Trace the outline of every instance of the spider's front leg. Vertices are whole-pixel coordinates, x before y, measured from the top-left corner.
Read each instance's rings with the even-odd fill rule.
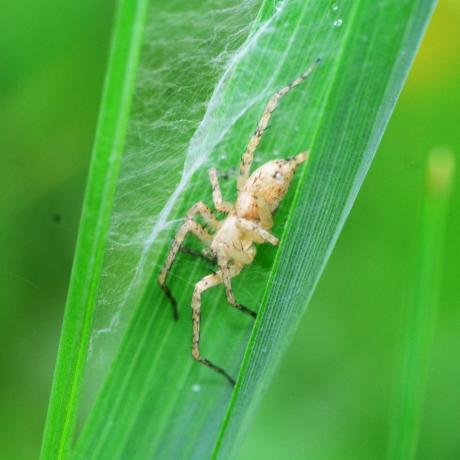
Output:
[[[257,317],[257,313],[254,311],[236,302],[231,283],[231,278],[239,274],[242,267],[238,267],[234,266],[229,268],[228,264],[225,264],[220,267],[221,269],[222,277],[228,303],[234,308],[255,318]]]
[[[256,223],[247,219],[242,218],[238,218],[236,225],[241,229],[251,234],[260,238],[265,241],[270,243],[275,246],[279,245],[279,240],[272,234]]]
[[[192,357],[200,363],[212,369],[222,375],[233,385],[235,384],[235,380],[222,368],[216,365],[207,359],[201,356],[199,347],[200,343],[200,330],[201,308],[201,296],[204,291],[222,283],[222,277],[220,272],[205,277],[195,285],[192,300],[192,319],[193,329],[192,352]]]
[[[215,229],[219,228],[220,224],[207,206],[203,202],[198,202],[190,209],[184,222],[177,232],[165,262],[159,276],[158,281],[161,288],[173,307],[173,316],[176,321],[178,318],[178,313],[177,302],[166,284],[167,276],[186,236],[190,232],[208,247],[213,237],[200,225],[191,219],[199,213],[211,228]]]

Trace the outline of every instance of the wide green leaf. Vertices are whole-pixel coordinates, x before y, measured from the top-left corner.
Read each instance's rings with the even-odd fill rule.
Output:
[[[113,206],[101,199],[99,212],[110,213],[110,229],[103,242],[98,239],[95,251],[105,250],[102,271],[97,270],[97,299],[90,303],[81,298],[81,309],[88,312],[83,334],[92,329],[91,341],[78,341],[79,357],[90,355],[81,394],[79,372],[69,373],[73,401],[80,394],[82,430],[75,442],[74,458],[229,458],[234,451],[310,299],[371,162],[434,5],[432,0],[339,1],[335,2],[291,0],[271,2],[224,0],[190,1],[178,0],[166,3],[153,0],[149,7],[134,95]],[[310,147],[311,155],[275,217],[274,233],[282,239],[280,247],[259,246],[257,260],[233,281],[238,301],[259,311],[255,326],[252,319],[227,306],[222,288],[215,288],[204,296],[202,328],[202,353],[239,379],[234,389],[219,375],[192,361],[190,354],[191,339],[190,302],[194,284],[214,268],[183,253],[171,272],[170,286],[180,305],[180,320],[174,323],[171,308],[155,281],[182,215],[199,199],[211,204],[211,191],[206,172],[211,165],[220,170],[226,199],[235,199],[235,168],[270,95],[302,73],[317,57],[323,60],[309,79],[284,97],[256,154],[256,165],[273,158],[291,156]],[[63,330],[63,344],[82,333],[77,322]],[[86,274],[89,267],[75,267],[73,280]],[[70,396],[66,391],[61,399],[64,408]],[[76,259],[88,256],[78,247]],[[69,351],[60,352],[61,363]]]

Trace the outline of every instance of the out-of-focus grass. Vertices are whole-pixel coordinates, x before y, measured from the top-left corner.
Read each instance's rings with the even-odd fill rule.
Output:
[[[112,23],[112,0],[96,2],[85,0],[77,3],[45,1],[1,2],[0,53],[1,58],[0,85],[0,308],[0,361],[1,365],[0,400],[2,427],[0,431],[0,457],[5,460],[36,459],[39,453],[67,288],[89,159],[106,62],[107,49]]]
[[[421,220],[420,235],[417,235],[416,260],[411,270],[410,293],[404,312],[401,363],[397,378],[397,389],[394,406],[394,414],[390,421],[391,435],[388,456],[388,460],[415,460],[422,417],[426,378],[437,317],[437,308],[442,272],[442,261],[446,222],[450,201],[450,195],[454,172],[454,157],[451,151],[446,149],[435,149],[430,154],[427,168],[426,193]]]

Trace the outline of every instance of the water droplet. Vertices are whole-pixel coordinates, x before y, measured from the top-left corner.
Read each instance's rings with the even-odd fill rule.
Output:
[[[332,9],[333,11],[337,11],[339,7],[337,3],[333,3],[332,5]]]
[[[192,391],[196,393],[197,393],[201,390],[201,386],[198,384],[193,384],[192,387]]]
[[[335,20],[333,24],[335,28],[336,27],[341,27],[343,23],[343,20],[342,19],[338,19],[336,20]]]
[[[284,5],[284,0],[282,1],[277,2],[275,8],[277,12],[279,12],[283,9]]]

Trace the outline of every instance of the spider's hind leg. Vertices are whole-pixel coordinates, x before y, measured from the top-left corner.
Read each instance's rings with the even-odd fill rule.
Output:
[[[316,59],[301,75],[286,86],[282,88],[274,94],[270,98],[259,121],[255,131],[250,139],[245,151],[242,156],[240,164],[239,175],[237,181],[237,190],[241,191],[244,187],[248,179],[250,171],[254,158],[254,153],[262,138],[264,133],[266,130],[271,117],[282,97],[299,84],[306,80],[320,62],[320,59]]]
[[[217,171],[214,167],[209,170],[209,176],[212,188],[213,200],[216,211],[227,213],[231,212],[233,209],[233,205],[227,201],[223,201],[220,185],[218,180]]]

